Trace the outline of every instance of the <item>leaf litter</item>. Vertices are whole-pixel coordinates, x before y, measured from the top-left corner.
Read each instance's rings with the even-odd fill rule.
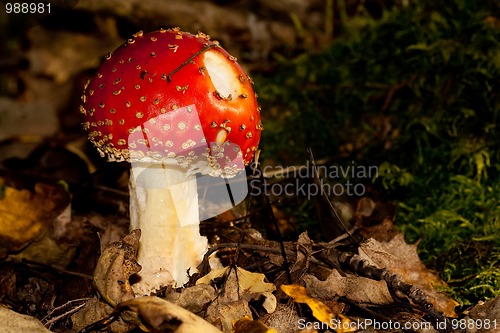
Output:
[[[238,208],[215,219],[213,232],[218,238],[211,250],[211,256],[219,257],[218,265],[202,263],[200,273],[194,275],[184,288],[158,290],[156,296],[136,298],[131,287],[136,273],[140,271],[136,258],[140,229],[127,234],[127,217],[103,215],[95,212],[85,215],[72,214],[70,195],[65,187],[38,183],[27,189],[20,189],[4,183],[0,205],[0,232],[5,260],[1,272],[3,304],[11,304],[5,325],[22,324],[25,317],[18,317],[16,313],[27,313],[54,332],[92,332],[100,330],[111,332],[128,332],[136,328],[153,332],[211,331],[218,332],[245,332],[250,329],[265,332],[305,332],[310,328],[319,332],[326,329],[338,332],[363,331],[363,327],[356,324],[362,320],[375,318],[381,322],[422,323],[448,322],[457,316],[454,310],[458,303],[438,290],[446,284],[420,261],[415,245],[406,244],[402,234],[395,230],[391,218],[392,209],[367,197],[359,201],[355,211],[356,226],[349,231],[362,241],[356,244],[347,233],[329,242],[315,242],[304,232],[294,241],[279,242],[267,239],[239,216],[248,216],[245,209]],[[494,300],[478,305],[467,313],[467,318],[494,321],[498,304]],[[62,296],[57,284],[69,288],[59,281],[72,279],[83,287],[78,294]],[[45,269],[51,269],[53,273],[38,275]],[[289,271],[286,275],[285,261]],[[437,329],[421,324],[431,330]]]
[[[434,273],[427,269],[419,260],[415,245],[408,245],[400,233],[385,242],[370,238],[360,244],[355,254],[347,236],[325,243],[313,242],[305,232],[299,235],[297,242],[284,242],[293,283],[288,283],[284,273],[278,242],[265,239],[254,230],[247,229],[247,243],[230,243],[247,255],[243,262],[250,270],[239,266],[237,257],[233,263],[222,268],[211,270],[203,276],[193,276],[189,285],[183,288],[158,291],[158,296],[136,298],[130,286],[133,276],[141,269],[135,259],[140,232],[136,230],[116,241],[105,245],[93,271],[93,295],[68,307],[68,310],[44,320],[59,331],[54,323],[61,321],[74,332],[92,332],[102,329],[112,332],[128,332],[136,327],[153,332],[245,332],[251,328],[263,332],[306,332],[298,323],[310,323],[313,327],[328,328],[336,332],[364,331],[354,324],[368,314],[378,314],[377,319],[398,322],[427,322],[431,319],[443,319],[456,317],[454,309],[458,303],[435,289],[446,284]],[[15,233],[11,238],[27,248],[38,242],[38,254],[54,255],[53,244],[41,240],[70,232],[69,223],[83,220],[66,214],[68,201],[57,191],[39,186],[32,192],[7,189],[0,207],[16,207],[20,213],[27,197],[31,205],[51,209],[51,214],[36,212],[27,215],[27,231],[31,223],[36,232],[23,234],[20,242]],[[467,315],[471,318],[490,318],[496,309],[495,302],[491,301],[478,306]],[[93,215],[86,219],[87,226],[116,235],[121,231],[104,227],[108,222],[101,217]],[[423,294],[424,303],[417,302],[397,284],[406,283]],[[26,322],[12,310],[7,313],[6,326],[13,323],[33,325],[33,316]],[[18,244],[5,252],[18,252],[6,258],[9,262],[22,262],[19,256],[24,250],[12,251]],[[377,275],[379,271],[393,273],[396,283]],[[36,196],[42,190],[54,195],[45,195],[43,200]],[[421,304],[431,304],[433,315]],[[16,297],[4,292],[3,300]],[[4,221],[13,217],[2,213]],[[74,257],[70,250],[66,262]],[[57,226],[57,232],[47,225]],[[50,265],[50,260],[39,260]]]
[[[364,242],[355,245],[345,236],[324,244],[311,240],[306,233],[299,234],[297,241],[285,241],[282,252],[279,242],[267,239],[246,225],[233,223],[228,216],[218,217],[218,241],[213,246],[226,267],[215,270],[207,269],[205,276],[194,276],[185,288],[160,290],[156,296],[135,298],[130,284],[139,268],[135,259],[139,231],[127,235],[127,217],[115,212],[108,214],[73,212],[70,199],[77,192],[58,185],[36,182],[27,187],[14,186],[1,179],[0,184],[0,278],[0,321],[4,332],[127,332],[140,329],[152,332],[239,332],[341,332],[331,324],[332,318],[346,325],[368,318],[388,322],[431,322],[455,317],[455,300],[435,290],[445,285],[436,274],[425,267],[418,257],[415,245],[406,244],[403,237],[393,226],[391,208],[369,197],[358,199],[355,214],[356,226],[353,232],[363,236]],[[95,67],[99,60],[88,45],[96,45],[85,35],[78,35],[76,54],[73,46],[74,34],[65,34],[54,37],[52,32],[34,29],[30,33],[32,42],[38,40],[29,54],[35,67],[27,76],[28,86],[35,89],[40,105],[49,112],[40,112],[40,107],[26,108],[32,135],[40,134],[37,130],[57,131],[52,124],[56,108],[49,101],[61,101],[60,89],[52,89],[44,82],[48,76],[61,85],[82,70]],[[493,332],[499,327],[492,324],[500,319],[499,297],[479,304],[462,314],[462,318],[490,324],[477,332]],[[26,109],[19,101],[2,100],[4,108]],[[278,230],[293,230],[293,224],[281,217]],[[11,126],[9,122],[3,134],[19,133],[21,125]],[[112,41],[107,40],[97,44],[98,49],[108,50]],[[357,327],[359,332],[388,331]],[[437,331],[430,326],[423,326],[422,332]],[[278,215],[283,213],[273,205],[271,211]],[[46,45],[52,45],[49,54],[44,57]],[[40,119],[30,114],[48,116]],[[78,170],[72,164],[67,170]],[[291,272],[287,277],[285,263]],[[107,191],[105,197],[109,198],[112,191]]]

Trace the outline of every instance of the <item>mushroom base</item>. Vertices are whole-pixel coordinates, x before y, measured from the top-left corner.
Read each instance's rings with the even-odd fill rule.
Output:
[[[133,162],[129,184],[130,200],[131,230],[142,229],[137,261],[143,267],[139,274],[141,280],[132,286],[136,296],[149,294],[163,286],[171,285],[179,287],[186,283],[189,279],[188,272],[193,275],[207,250],[207,238],[200,235],[197,186],[195,176],[188,177],[183,170],[173,166],[156,163]]]

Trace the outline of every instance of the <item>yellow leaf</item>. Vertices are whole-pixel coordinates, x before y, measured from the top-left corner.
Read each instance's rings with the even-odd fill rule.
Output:
[[[339,313],[334,314],[330,308],[322,302],[307,295],[307,291],[305,287],[293,284],[291,285],[281,285],[281,289],[284,293],[293,298],[295,302],[307,304],[311,310],[314,317],[318,320],[324,323],[327,323],[330,328],[335,330],[338,333],[347,333],[357,331],[356,325],[352,325],[350,320],[345,316]]]
[[[5,186],[3,195],[0,198],[0,259],[12,252],[19,251],[35,241],[41,239],[50,229],[54,219],[63,209],[69,202],[69,196],[65,191],[58,187],[42,184],[35,184],[33,191],[23,190],[19,190],[13,187]]]
[[[40,236],[44,228],[44,221],[39,218],[43,213],[43,205],[37,205],[40,199],[35,192],[34,196],[29,190],[19,190],[10,187],[6,187],[4,196],[0,201],[0,235],[2,239],[2,247],[0,255],[5,256],[7,251],[15,251],[20,249],[30,242],[34,240]]]
[[[275,290],[275,285],[271,283],[264,282],[265,276],[264,274],[251,272],[239,267],[236,267],[237,275],[235,276],[238,280],[239,288],[241,292],[258,293],[271,292]],[[225,276],[229,272],[230,267],[224,267],[224,268],[212,271],[206,275],[202,277],[196,281],[196,285],[203,284],[209,285],[212,280]]]
[[[271,292],[276,289],[275,285],[271,283],[264,282],[265,275],[261,273],[256,273],[248,271],[237,266],[237,275],[239,282],[240,287],[243,291],[247,292],[258,293]]]

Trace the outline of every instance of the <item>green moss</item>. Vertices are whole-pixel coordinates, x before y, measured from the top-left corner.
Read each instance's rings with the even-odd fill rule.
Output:
[[[379,166],[379,174],[375,183],[386,197],[398,203],[396,222],[411,242],[419,241],[420,255],[426,264],[439,271],[450,286],[449,292],[464,305],[476,303],[478,299],[500,296],[500,137],[499,133],[500,87],[500,20],[496,1],[451,0],[444,3],[431,0],[386,12],[378,22],[365,17],[362,28],[351,31],[318,53],[301,55],[291,60],[281,59],[275,76],[256,78],[263,109],[267,110],[266,129],[262,135],[263,158],[284,164],[303,162],[306,147],[312,147],[317,159],[340,155],[339,147],[353,147],[346,159],[355,159],[360,164]]]

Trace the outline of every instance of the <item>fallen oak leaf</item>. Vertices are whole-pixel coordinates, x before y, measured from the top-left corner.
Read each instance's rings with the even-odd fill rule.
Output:
[[[205,310],[209,303],[213,301],[217,296],[215,288],[209,285],[205,284],[200,284],[182,289],[179,291],[173,291],[166,295],[165,299],[192,312],[196,314],[201,312]]]
[[[359,256],[373,265],[379,268],[384,268],[401,277],[404,282],[417,286],[428,295],[433,306],[448,317],[457,317],[454,308],[459,304],[443,293],[438,292],[435,287],[442,287],[447,285],[440,277],[425,266],[421,261],[417,252],[417,246],[405,242],[403,234],[399,233],[388,242],[380,242],[372,238],[361,244],[359,248]]]
[[[347,274],[343,276],[334,268],[324,282],[311,275],[305,275],[303,278],[307,288],[313,296],[322,299],[327,299],[336,296],[345,297],[351,301],[381,305],[392,304],[394,301],[392,297],[385,281],[371,279],[355,275]]]
[[[276,290],[275,284],[264,282],[265,276],[264,274],[251,272],[239,267],[234,268],[228,267],[212,271],[196,281],[196,285],[202,284],[206,284],[210,285],[212,281],[218,278],[227,276],[228,281],[233,275],[237,282],[237,295],[231,295],[232,300],[237,300],[242,297],[246,297],[248,299],[254,299],[262,294],[268,297],[270,293]],[[230,274],[233,270],[235,271],[234,275]]]
[[[294,284],[289,285],[281,285],[281,289],[285,294],[294,299],[295,302],[306,304],[311,310],[314,317],[321,322],[326,324],[337,333],[346,333],[358,331],[357,325],[351,322],[350,319],[340,313],[334,314],[330,308],[322,302],[309,296],[305,287]]]
[[[408,283],[414,284],[418,282],[424,282],[432,286],[445,286],[445,283],[439,277],[439,276],[427,268],[421,261],[417,252],[417,246],[405,242],[403,233],[399,233],[388,242],[380,242],[372,238],[361,244],[359,254],[361,258],[366,260],[379,267],[387,268],[392,272],[401,276]]]
[[[220,293],[207,309],[206,314],[207,320],[222,327],[224,332],[229,332],[232,328],[234,322],[246,316],[252,316],[252,312],[248,304],[249,301],[259,299],[262,295],[265,299],[262,305],[268,313],[274,312],[276,308],[276,298],[272,293],[276,288],[274,284],[264,282],[265,274],[250,272],[238,267],[227,267],[213,271],[196,281],[196,285],[203,284],[211,284],[212,281],[219,278],[225,278],[225,283]]]
[[[248,301],[242,299],[234,301],[228,300],[222,293],[221,297],[216,298],[215,301],[210,304],[207,309],[205,315],[206,320],[218,327],[225,332],[230,332],[233,326],[234,322],[244,317],[248,316],[252,316],[252,312],[248,303]]]
[[[239,285],[243,290],[244,292],[253,293],[262,293],[271,292],[276,289],[275,285],[271,283],[264,282],[265,275],[260,273],[254,273],[241,268],[237,267],[237,272]]]
[[[278,302],[276,311],[271,314],[259,316],[259,320],[263,321],[267,325],[275,329],[280,333],[291,332],[297,332],[298,324],[304,318],[301,318],[293,305],[286,302]]]

